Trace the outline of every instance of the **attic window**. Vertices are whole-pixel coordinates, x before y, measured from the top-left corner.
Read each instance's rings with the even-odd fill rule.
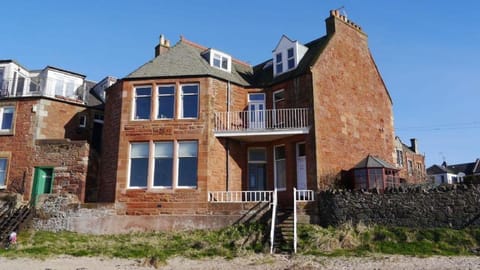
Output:
[[[287,60],[288,70],[293,69],[295,66],[294,49],[293,48],[289,48],[287,51]]]
[[[231,72],[231,57],[228,55],[215,50],[214,49],[210,49],[206,54],[209,62],[211,66],[228,72]]]

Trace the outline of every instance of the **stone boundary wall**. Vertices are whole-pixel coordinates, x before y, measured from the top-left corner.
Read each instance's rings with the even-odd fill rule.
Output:
[[[77,197],[72,194],[42,194],[39,199],[33,223],[33,229],[56,232],[61,231],[69,231],[92,234],[116,234],[134,232],[209,229],[219,229],[234,224],[261,220],[269,217],[270,209],[268,203],[209,203],[207,214],[194,214],[184,215],[180,214],[156,215],[130,215],[118,214],[120,205],[112,203],[80,203]]]
[[[403,188],[387,190],[383,194],[376,192],[370,192],[335,190],[326,191],[318,193],[319,223],[323,226],[336,226],[347,222],[371,224],[420,228],[446,227],[460,229],[469,226],[480,227],[480,185],[460,185],[440,186],[432,189],[414,188]]]

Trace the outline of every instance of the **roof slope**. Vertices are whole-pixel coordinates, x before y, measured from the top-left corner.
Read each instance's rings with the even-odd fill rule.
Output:
[[[399,170],[391,164],[378,157],[372,156],[373,155],[368,155],[368,156],[358,163],[354,168],[355,169],[368,168],[385,168]]]
[[[202,76],[211,76],[230,81],[245,86],[249,86],[252,73],[252,68],[247,65],[237,63],[236,61],[232,61],[232,68],[231,73],[215,68],[210,66],[207,60],[200,54],[206,50],[198,46],[194,46],[181,39],[176,45],[170,48],[167,52],[156,57],[128,75],[126,79],[169,77]]]
[[[466,175],[471,175],[479,172],[477,167],[480,167],[480,160],[478,159],[474,162],[468,163],[456,164],[445,166],[434,165],[428,168],[427,170],[427,174],[431,175],[436,174],[441,174],[445,173],[456,174],[463,173]]]

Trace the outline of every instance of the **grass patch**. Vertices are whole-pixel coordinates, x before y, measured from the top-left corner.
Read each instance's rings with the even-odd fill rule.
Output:
[[[178,256],[195,259],[218,256],[229,259],[254,252],[268,253],[269,247],[269,240],[264,238],[266,228],[264,224],[236,225],[225,229],[213,231],[201,230],[182,232],[174,232],[136,233],[116,235],[103,235],[99,236],[65,232],[56,233],[40,231],[27,231],[19,234],[18,245],[7,250],[0,248],[0,256],[13,257],[30,257],[43,259],[52,256],[60,255],[83,256],[97,256],[127,258],[146,258],[155,264],[164,263],[169,257]],[[451,229],[418,229],[395,227],[372,226],[345,224],[336,228],[331,227],[325,228],[314,225],[298,225],[298,253],[306,255],[337,256],[363,256],[373,254],[392,254],[422,256],[441,255],[445,256],[460,255],[477,255],[480,245],[480,229],[455,230]]]
[[[475,253],[480,245],[480,229],[472,229],[458,230],[442,228],[432,229],[420,229],[396,227],[390,227],[376,226],[370,227],[362,225],[353,226],[350,224],[346,224],[338,228],[324,228],[314,225],[301,225],[299,228],[299,251],[304,254],[332,256],[346,255],[347,256],[361,256],[374,253],[422,256],[442,255],[442,256],[465,255],[479,255]]]

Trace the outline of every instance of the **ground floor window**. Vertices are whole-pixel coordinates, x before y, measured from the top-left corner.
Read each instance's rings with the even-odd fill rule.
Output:
[[[151,141],[149,142],[136,142],[130,144],[130,161],[129,188],[145,188],[149,187],[156,188],[197,188],[198,158],[198,141]]]
[[[6,184],[7,167],[8,163],[8,159],[6,158],[0,158],[0,188],[5,186]]]

